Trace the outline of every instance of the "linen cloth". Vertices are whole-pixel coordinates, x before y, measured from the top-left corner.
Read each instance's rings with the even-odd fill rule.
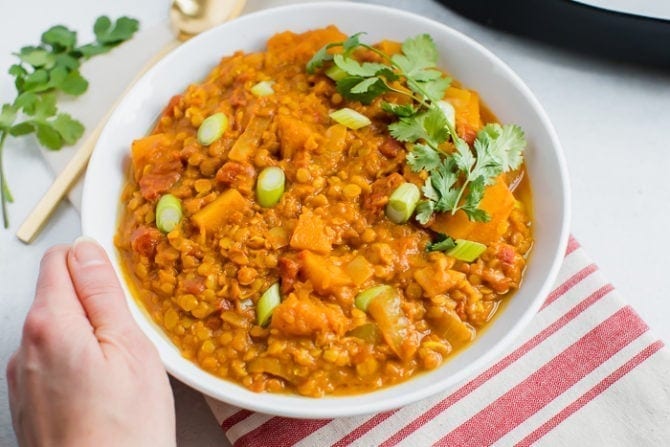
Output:
[[[328,445],[485,446],[533,445],[566,446],[666,446],[670,437],[670,355],[667,349],[601,275],[576,240],[571,239],[556,285],[538,314],[513,346],[494,363],[470,381],[439,395],[399,409],[374,415],[328,420],[295,420],[250,412],[207,398],[207,402],[231,443],[236,446],[324,446]],[[84,66],[84,74],[91,82],[91,93],[64,107],[83,121],[87,129],[92,129],[149,58],[173,38],[167,22],[141,31],[136,38],[118,48],[107,57],[92,60]],[[45,152],[45,158],[57,173],[70,159],[73,147],[59,152]],[[291,0],[249,0],[245,12],[295,1]],[[416,4],[417,11],[431,17],[442,8],[429,1]],[[79,210],[81,189],[79,184],[69,196],[73,204]]]
[[[630,306],[626,305],[610,283],[606,281],[575,239],[571,238],[555,286],[542,307],[525,331],[508,351],[472,380],[439,395],[399,409],[374,415],[326,420],[300,420],[261,414],[241,409],[207,398],[208,404],[234,447],[335,446],[494,446],[666,446],[670,437],[670,353]]]

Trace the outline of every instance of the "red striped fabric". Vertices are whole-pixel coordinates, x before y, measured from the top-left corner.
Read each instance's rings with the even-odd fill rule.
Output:
[[[517,444],[518,447],[525,447],[531,445],[563,421],[601,394],[620,379],[644,361],[660,350],[665,344],[659,340],[648,346],[623,365],[597,384],[571,404],[565,408]]]
[[[505,434],[516,427],[548,403],[585,376],[614,354],[647,330],[647,326],[639,319],[635,318],[631,309],[627,307],[617,312],[563,352],[456,429],[440,440],[438,445],[456,445],[464,447],[475,447],[492,444]]]
[[[543,319],[520,340],[514,349],[472,380],[442,397],[364,418],[353,418],[337,420],[294,420],[282,417],[272,417],[259,424],[258,419],[250,422],[252,412],[240,410],[225,418],[219,418],[222,427],[236,447],[311,445],[347,446],[352,445],[434,445],[482,446],[496,444],[502,439],[516,438],[521,446],[531,445],[550,433],[595,398],[608,395],[608,389],[621,378],[644,365],[646,359],[660,351],[663,344],[650,335],[646,325],[631,309],[616,298],[613,287],[598,274],[596,265],[589,261],[574,238],[570,238],[563,268],[559,277],[564,278],[550,293],[538,315]],[[479,402],[498,377],[511,377],[513,381],[497,392],[494,399]],[[529,373],[522,373],[524,364],[540,357],[538,365]],[[608,367],[611,358],[621,356],[619,367]],[[579,393],[582,382],[596,383]],[[458,421],[453,420],[454,411],[458,411]],[[552,352],[551,356],[541,356],[542,352]]]

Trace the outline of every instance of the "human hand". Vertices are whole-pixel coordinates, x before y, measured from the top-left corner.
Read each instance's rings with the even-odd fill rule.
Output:
[[[58,246],[51,249],[43,256],[34,302],[25,321],[21,345],[8,364],[7,373],[11,414],[19,444],[23,446],[174,446],[176,442],[174,404],[168,378],[155,349],[133,321],[122,292],[107,256],[99,245],[88,239],[80,238],[71,247]]]

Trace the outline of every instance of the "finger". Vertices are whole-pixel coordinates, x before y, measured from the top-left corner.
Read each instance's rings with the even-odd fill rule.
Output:
[[[36,288],[35,298],[31,312],[38,310],[46,310],[53,315],[61,315],[69,313],[85,316],[84,310],[80,302],[76,298],[76,292],[71,280],[67,264],[67,259],[69,247],[65,245],[58,245],[47,250],[43,256],[40,266],[40,271]]]
[[[8,387],[10,406],[15,399],[17,394],[17,354],[16,352],[11,355],[9,360],[7,364],[6,373]]]
[[[69,273],[78,297],[94,329],[108,328],[113,329],[126,329],[132,320],[124,295],[111,264],[103,248],[92,239],[81,237],[75,241],[68,255],[68,263]]]

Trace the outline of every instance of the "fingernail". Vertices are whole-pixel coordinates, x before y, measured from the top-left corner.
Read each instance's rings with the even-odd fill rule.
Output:
[[[103,250],[95,240],[85,236],[80,236],[74,242],[72,248],[73,255],[76,262],[82,266],[89,266],[100,265],[105,263],[104,253]]]

